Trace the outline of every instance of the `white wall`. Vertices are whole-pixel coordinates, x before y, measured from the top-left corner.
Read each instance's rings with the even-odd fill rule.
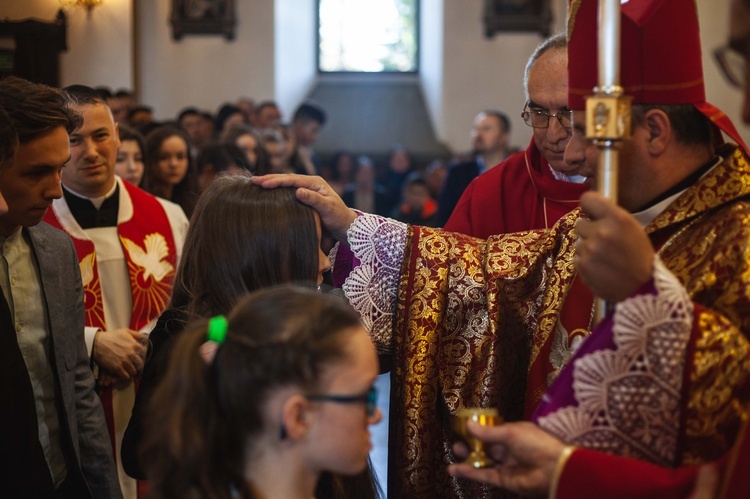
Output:
[[[72,84],[83,84],[92,86],[105,85],[116,89],[133,87],[132,61],[133,57],[132,18],[132,0],[105,0],[104,4],[88,13],[83,9],[75,7],[65,7],[67,18],[67,35],[68,51],[61,54],[61,84],[64,86]],[[52,22],[61,6],[59,0],[0,0],[0,19],[6,18],[14,21],[32,18],[46,22]]]
[[[139,84],[142,102],[153,106],[157,119],[173,118],[180,109],[188,105],[192,105],[215,112],[222,103],[246,96],[260,100],[274,98],[275,85],[274,62],[274,6],[272,0],[239,0],[235,2],[237,21],[234,42],[217,35],[186,35],[179,41],[173,41],[169,20],[171,12],[171,0],[139,0],[138,5],[140,51],[139,72]]]
[[[713,55],[713,49],[726,43],[728,34],[729,6],[729,0],[712,0],[711,2],[703,1],[697,2],[699,17],[703,52],[702,56],[707,101],[716,106],[727,114],[734,123],[745,142],[750,144],[750,127],[743,124],[741,114],[742,92],[728,84],[720,72]]]
[[[276,49],[275,72],[275,93],[276,99],[287,121],[291,120],[291,115],[299,104],[305,99],[312,87],[317,73],[315,36],[316,2],[309,0],[305,2],[298,0],[275,0],[275,43]]]
[[[68,52],[61,57],[62,83],[104,84],[115,88],[132,86],[134,80],[131,25],[132,2],[137,1],[140,51],[138,82],[144,102],[154,106],[158,119],[171,118],[183,105],[192,104],[214,111],[224,101],[247,95],[258,100],[278,98],[287,117],[307,92],[314,78],[314,0],[236,0],[238,22],[235,42],[229,42],[218,36],[187,36],[180,42],[172,41],[169,20],[171,5],[170,0],[104,0],[104,4],[89,15],[81,9],[69,8]],[[468,135],[473,117],[484,108],[501,108],[513,119],[512,144],[523,148],[530,139],[530,131],[518,117],[523,103],[522,72],[529,54],[541,39],[540,35],[508,33],[485,39],[482,24],[482,0],[422,0],[423,40],[427,43],[422,52],[423,86],[434,128],[442,141],[455,150],[464,150],[469,146]],[[725,84],[710,54],[713,48],[724,43],[727,35],[729,0],[698,1],[704,52],[704,69],[708,100],[729,114],[746,140],[750,143],[750,127],[740,125],[740,92]],[[30,17],[51,21],[60,6],[58,0],[0,0],[0,18],[18,20]],[[552,0],[556,28],[563,28],[566,0]]]
[[[438,137],[442,137],[446,135],[444,128],[443,111],[444,79],[444,59],[443,55],[445,26],[444,19],[444,0],[421,0],[420,13],[421,22],[420,31],[420,81],[428,112],[435,132]]]
[[[469,133],[474,117],[483,109],[499,109],[508,115],[512,123],[511,144],[524,149],[531,138],[531,130],[521,120],[520,115],[525,99],[523,89],[523,73],[528,57],[544,38],[538,33],[508,33],[498,34],[489,39],[485,37],[482,19],[483,11],[483,0],[447,0],[445,4],[444,59],[444,94],[442,100],[442,123],[436,128],[442,132],[442,138],[453,150],[460,151],[470,148]],[[563,29],[565,22],[565,0],[553,0],[553,12],[555,29]]]

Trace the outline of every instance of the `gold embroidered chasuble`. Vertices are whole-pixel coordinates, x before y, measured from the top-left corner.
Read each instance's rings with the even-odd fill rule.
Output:
[[[457,497],[500,496],[504,493],[448,477],[444,467],[454,460],[451,451],[450,415],[459,407],[498,407],[508,421],[522,416],[528,368],[553,334],[559,312],[573,281],[574,225],[581,212],[577,210],[562,218],[552,229],[496,236],[485,241],[425,227],[409,227],[399,283],[392,343],[391,447],[389,493],[397,497]],[[729,448],[740,420],[746,416],[739,401],[746,400],[748,363],[745,342],[727,325],[731,324],[750,338],[750,188],[750,165],[740,149],[729,147],[720,152],[725,159],[680,196],[646,228],[668,269],[677,276],[694,301],[709,309],[700,315],[700,332],[688,347],[683,394],[681,461],[687,463],[709,459]]]

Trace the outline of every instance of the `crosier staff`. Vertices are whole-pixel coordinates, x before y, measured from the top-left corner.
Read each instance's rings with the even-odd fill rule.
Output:
[[[623,88],[619,85],[620,79],[621,0],[599,0],[598,7],[598,85],[592,89],[594,94],[586,97],[586,136],[599,150],[597,170],[597,190],[617,204],[617,184],[619,160],[619,147],[623,139],[630,137],[631,127],[631,98],[624,95]],[[606,302],[598,297],[595,304],[594,323],[599,322],[606,314]]]

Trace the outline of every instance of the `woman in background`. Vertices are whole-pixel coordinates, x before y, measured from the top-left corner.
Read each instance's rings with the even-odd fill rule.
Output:
[[[232,144],[237,146],[244,151],[251,166],[250,169],[255,175],[262,175],[270,173],[270,167],[261,143],[260,136],[248,125],[241,124],[232,126],[221,135],[220,140],[221,143]]]
[[[146,150],[145,173],[143,189],[157,196],[179,204],[189,218],[191,216],[197,197],[196,181],[189,146],[189,141],[185,132],[181,129],[171,125],[165,125],[151,131],[146,138]]]
[[[221,316],[190,326],[177,341],[168,371],[149,404],[149,419],[160,422],[148,428],[142,453],[153,498],[209,497],[214,498],[312,498],[322,471],[353,475],[365,469],[371,444],[368,428],[382,417],[375,404],[373,383],[378,372],[377,354],[367,332],[360,325],[357,314],[339,299],[304,288],[285,286],[259,291],[240,301],[227,319]]]
[[[197,184],[200,192],[204,191],[211,182],[221,173],[234,174],[250,172],[253,173],[249,162],[244,151],[237,146],[231,143],[214,143],[206,145],[198,156],[196,163],[197,167]]]
[[[144,174],[145,140],[142,134],[135,129],[124,124],[120,124],[118,128],[121,145],[117,154],[115,168],[115,173],[128,182],[136,186],[140,186]]]

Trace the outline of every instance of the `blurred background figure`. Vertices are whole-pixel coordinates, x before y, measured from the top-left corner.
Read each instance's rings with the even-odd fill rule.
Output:
[[[255,119],[253,125],[255,128],[260,130],[272,127],[282,122],[282,116],[278,106],[274,101],[263,101],[255,107]]]
[[[143,188],[154,195],[178,204],[189,218],[196,201],[196,192],[195,175],[192,166],[193,162],[189,149],[189,140],[186,133],[181,129],[171,125],[166,125],[153,130],[146,138],[146,150],[145,173]]]
[[[144,174],[145,140],[142,134],[135,129],[125,124],[119,124],[120,147],[118,150],[115,166],[115,173],[125,180],[136,186],[140,186]]]
[[[404,183],[402,199],[402,203],[394,213],[394,218],[400,221],[408,224],[435,227],[437,214],[437,203],[431,196],[428,184],[422,176],[418,174],[414,174],[408,178]]]
[[[260,138],[250,126],[246,124],[236,124],[224,131],[220,138],[220,142],[227,144],[233,144],[240,148],[245,154],[247,158],[247,162],[250,166],[250,170],[256,174],[261,175],[269,172],[268,163],[262,148]]]
[[[244,114],[240,108],[232,104],[223,104],[216,113],[214,135],[221,135],[224,131],[229,129],[231,126],[245,123],[245,119]]]
[[[200,192],[204,191],[217,175],[223,172],[230,174],[235,174],[241,172],[252,172],[252,166],[247,159],[245,152],[236,145],[229,143],[218,143],[209,145],[202,150],[196,163],[197,167],[197,184]]]
[[[370,157],[363,155],[358,157],[355,173],[354,182],[346,187],[341,197],[346,205],[352,208],[368,213],[375,213],[385,216],[389,215],[392,210],[392,197],[386,188],[375,181],[376,175],[374,163]]]
[[[321,160],[314,152],[313,146],[327,120],[327,115],[321,107],[313,103],[308,102],[300,105],[294,113],[291,130],[294,138],[294,149],[290,156],[289,163],[294,172],[311,175],[318,174],[321,168]]]

